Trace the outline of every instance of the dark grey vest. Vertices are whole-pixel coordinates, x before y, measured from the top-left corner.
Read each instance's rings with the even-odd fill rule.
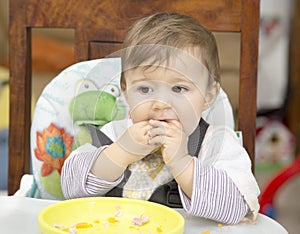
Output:
[[[181,208],[182,206],[178,190],[177,181],[173,180],[166,184],[159,186],[153,193],[149,200],[155,202],[171,207],[176,208]],[[189,136],[188,143],[188,151],[191,156],[198,157],[202,142],[209,124],[202,119],[201,119],[195,131]],[[111,144],[112,142],[97,126],[91,125],[86,125],[91,133],[92,139],[92,144],[97,147],[101,147],[102,146]],[[124,178],[122,182],[116,187],[109,191],[105,196],[116,197],[122,197],[123,188],[130,175],[130,170],[126,169],[124,174]]]

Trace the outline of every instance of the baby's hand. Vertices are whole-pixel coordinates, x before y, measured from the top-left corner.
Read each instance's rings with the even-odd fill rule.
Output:
[[[192,157],[188,154],[188,150],[187,145],[188,137],[184,131],[182,126],[180,122],[176,120],[164,121],[150,120],[149,122],[152,127],[149,131],[150,138],[149,143],[150,144],[162,145],[162,153],[163,159],[166,164],[171,170],[174,177],[178,176],[188,165],[192,161]]]
[[[150,145],[149,142],[149,131],[151,127],[151,126],[148,121],[141,121],[143,122],[136,123],[129,127],[120,139],[119,138],[118,144],[127,152],[135,156],[137,156],[136,161],[144,157],[156,149],[158,146],[154,144]]]

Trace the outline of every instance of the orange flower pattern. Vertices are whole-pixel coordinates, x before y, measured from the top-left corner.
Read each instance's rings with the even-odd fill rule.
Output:
[[[75,137],[69,135],[65,132],[64,128],[59,129],[55,124],[51,123],[48,128],[43,130],[44,133],[36,132],[36,136],[37,148],[34,150],[35,156],[38,160],[43,161],[43,164],[41,170],[41,175],[44,177],[52,173],[53,170],[57,170],[60,175],[61,171],[64,161],[68,157],[72,150],[72,145]]]

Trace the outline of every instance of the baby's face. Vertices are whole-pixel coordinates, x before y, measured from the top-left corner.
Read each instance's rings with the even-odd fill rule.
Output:
[[[194,71],[190,70],[186,75],[173,69],[162,67],[154,66],[149,68],[141,67],[131,69],[125,72],[126,86],[125,95],[130,108],[130,117],[134,123],[142,121],[146,121],[151,119],[163,121],[177,120],[181,123],[186,134],[190,135],[194,130],[198,124],[203,110],[207,108],[205,97],[207,86],[207,77],[200,77],[198,75],[207,76],[207,72],[203,72],[196,71],[198,68]]]

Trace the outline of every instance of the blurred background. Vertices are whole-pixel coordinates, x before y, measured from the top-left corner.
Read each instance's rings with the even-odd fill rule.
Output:
[[[255,173],[262,191],[263,191],[273,178],[280,172],[293,163],[299,154],[300,124],[300,77],[300,44],[300,0],[261,0],[261,10],[258,73],[257,114],[256,158]],[[51,29],[34,29],[32,39],[33,74],[32,93],[33,112],[35,103],[46,84],[65,68],[74,63],[73,57],[74,53],[72,48],[74,43],[73,30]],[[0,7],[0,129],[0,185],[1,195],[6,195],[8,144],[9,87],[8,34],[9,27],[8,0],[0,0]],[[239,49],[240,35],[236,33],[216,33],[220,56],[222,79],[222,84],[230,99],[234,112],[236,112],[238,102],[239,70]],[[278,189],[275,198],[275,207],[268,211],[268,215],[278,221],[291,233],[299,233],[300,227],[300,203],[298,199],[300,192],[300,176],[294,176]]]

